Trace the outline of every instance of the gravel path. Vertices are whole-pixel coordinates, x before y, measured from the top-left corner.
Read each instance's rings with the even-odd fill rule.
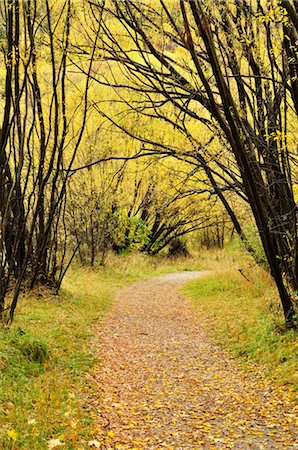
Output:
[[[98,432],[95,443],[98,448],[107,449],[240,449],[298,449],[298,437],[295,425],[297,418],[293,407],[287,401],[284,392],[270,389],[270,383],[243,372],[235,361],[216,346],[201,330],[199,317],[195,316],[189,301],[177,292],[182,283],[191,278],[203,276],[205,272],[182,272],[153,278],[131,284],[118,294],[113,308],[104,324],[100,326],[99,333],[94,342],[94,348],[98,355],[99,363],[95,369],[92,378],[97,385],[98,397],[93,401],[98,414]]]

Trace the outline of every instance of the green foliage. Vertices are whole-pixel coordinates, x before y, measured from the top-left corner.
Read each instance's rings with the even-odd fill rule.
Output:
[[[125,210],[119,208],[114,212],[112,220],[115,226],[111,229],[110,234],[112,239],[114,243],[119,249],[119,253],[127,253],[139,250],[149,242],[150,231],[147,225],[140,217],[136,216],[129,216]]]
[[[131,227],[130,229],[132,234],[131,238],[132,244],[136,245],[137,249],[144,247],[149,241],[150,230],[149,230],[148,226],[142,219],[138,217],[133,217],[135,218],[130,219]],[[131,248],[134,250],[134,247]]]

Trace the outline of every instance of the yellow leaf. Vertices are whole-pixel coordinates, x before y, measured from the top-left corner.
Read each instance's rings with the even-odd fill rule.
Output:
[[[17,437],[17,434],[15,430],[13,429],[9,430],[7,430],[7,435],[14,441],[16,441]]]
[[[114,438],[115,434],[114,431],[110,430],[107,434],[110,438]]]
[[[71,428],[75,429],[77,426],[77,422],[73,420],[72,420],[70,424]]]

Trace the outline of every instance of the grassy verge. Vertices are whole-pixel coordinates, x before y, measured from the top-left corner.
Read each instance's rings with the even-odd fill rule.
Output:
[[[125,283],[156,274],[182,270],[213,269],[214,273],[205,278],[190,283],[184,290],[194,298],[195,309],[206,317],[206,329],[220,342],[237,354],[258,362],[281,382],[294,386],[297,360],[297,344],[294,333],[283,329],[281,313],[278,306],[277,297],[268,275],[253,265],[249,259],[235,250],[223,252],[201,253],[197,259],[169,260],[165,258],[149,258],[142,255],[130,255],[110,259],[106,268],[89,269],[73,268],[66,278],[60,297],[41,290],[25,297],[21,300],[13,326],[10,331],[0,331],[0,449],[42,450],[50,448],[49,442],[64,443],[62,448],[72,450],[86,449],[95,432],[96,414],[88,404],[88,396],[92,395],[92,385],[89,386],[84,375],[93,367],[94,357],[90,344],[95,328],[111,307],[113,294]],[[242,276],[237,269],[242,269],[249,281]]]
[[[150,258],[140,255],[128,255],[120,258],[112,258],[105,269],[99,268],[95,270],[77,268],[73,268],[66,277],[60,296],[50,295],[48,291],[38,291],[21,299],[13,326],[10,331],[0,331],[0,449],[42,450],[50,448],[50,443],[64,443],[63,449],[87,449],[95,431],[95,412],[88,406],[88,396],[92,394],[92,386],[88,386],[84,375],[92,366],[95,360],[89,344],[95,327],[105,315],[111,306],[113,293],[127,282],[155,274],[179,270],[198,269],[196,260],[168,260],[164,258]]]
[[[198,315],[203,313],[206,330],[219,344],[232,351],[234,355],[244,357],[247,363],[257,363],[261,365],[261,370],[280,384],[287,385],[297,399],[298,379],[298,350],[297,333],[292,330],[286,330],[283,325],[283,317],[277,294],[269,275],[259,267],[255,265],[247,255],[238,250],[232,252],[214,253],[211,259],[209,255],[209,267],[214,270],[211,274],[201,279],[188,283],[184,288],[184,292],[193,299],[193,304]]]

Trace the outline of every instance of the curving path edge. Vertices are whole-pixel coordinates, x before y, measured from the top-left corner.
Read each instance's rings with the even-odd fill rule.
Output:
[[[203,332],[200,323],[203,319],[194,314],[190,301],[177,291],[184,281],[204,276],[207,272],[182,272],[175,274],[163,275],[134,283],[122,289],[116,296],[114,305],[104,323],[100,325],[93,346],[98,358],[98,363],[90,377],[97,388],[97,397],[92,401],[98,416],[97,446],[103,449],[220,449],[289,449],[298,449],[298,437],[295,425],[297,414],[281,390],[273,390],[269,382],[242,371],[236,361],[215,345]]]

